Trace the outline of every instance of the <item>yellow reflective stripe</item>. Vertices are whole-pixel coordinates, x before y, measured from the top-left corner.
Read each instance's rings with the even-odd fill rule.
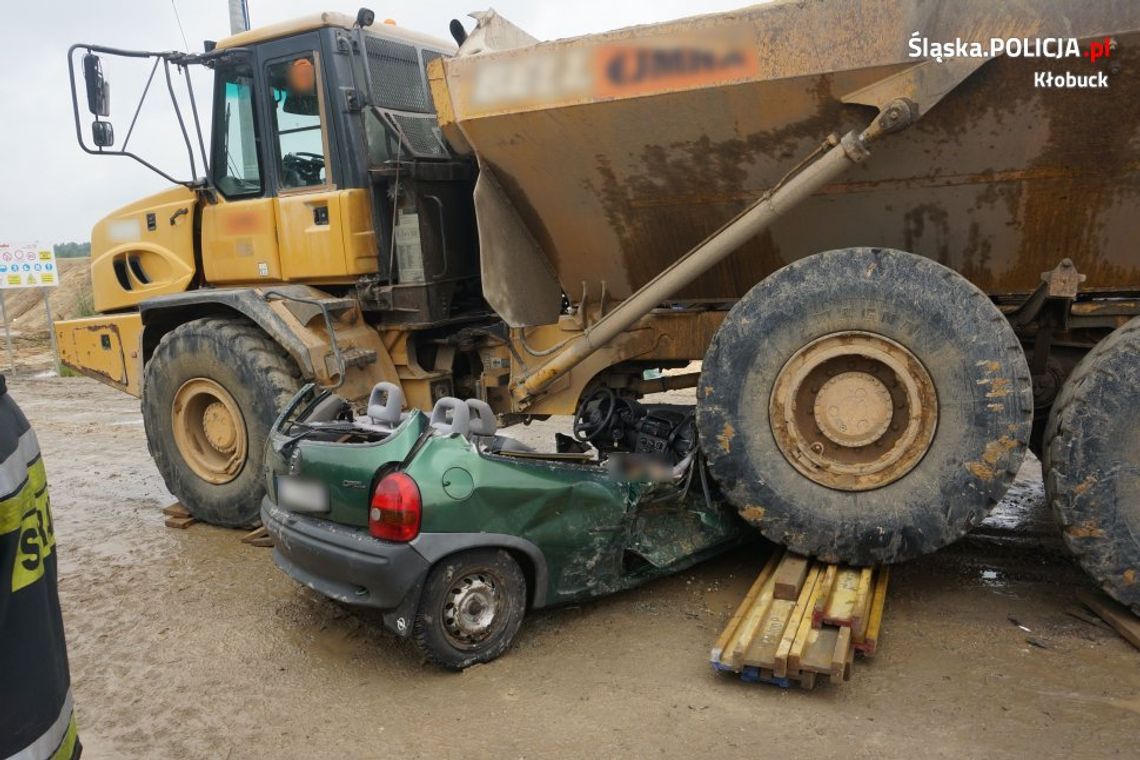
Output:
[[[35,506],[36,494],[46,488],[46,470],[41,457],[28,469],[27,480],[22,488],[12,496],[0,502],[0,535],[16,530],[20,525],[26,513]]]
[[[51,756],[51,760],[69,760],[74,754],[78,740],[76,720],[73,713],[68,724],[67,731],[62,742],[58,748]]]
[[[11,591],[15,592],[43,578],[47,558],[52,554],[55,545],[54,528],[51,518],[47,492],[45,488],[35,499],[32,507],[25,514],[19,530],[12,574]]]

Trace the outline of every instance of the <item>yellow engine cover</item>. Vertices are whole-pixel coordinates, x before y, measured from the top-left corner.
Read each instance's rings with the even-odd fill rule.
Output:
[[[96,224],[92,232],[91,264],[94,308],[101,312],[114,311],[133,306],[146,299],[161,295],[181,292],[187,289],[195,273],[194,246],[195,192],[180,186],[139,200],[113,212]]]

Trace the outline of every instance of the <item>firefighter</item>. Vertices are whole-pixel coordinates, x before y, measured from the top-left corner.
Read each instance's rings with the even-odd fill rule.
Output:
[[[13,399],[8,395],[4,377],[0,374],[0,758],[27,760],[79,758],[81,751],[74,716],[64,632],[57,590],[57,567],[53,526],[49,506],[45,470],[35,433]]]

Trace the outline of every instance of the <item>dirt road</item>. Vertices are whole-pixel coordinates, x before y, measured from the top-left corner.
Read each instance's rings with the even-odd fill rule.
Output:
[[[895,569],[880,655],[858,664],[851,683],[804,692],[748,685],[711,673],[706,654],[717,633],[761,566],[766,549],[752,545],[678,576],[600,601],[533,614],[524,623],[517,646],[500,660],[457,675],[421,663],[413,646],[382,630],[377,616],[334,604],[295,584],[273,567],[269,550],[242,545],[237,532],[197,525],[185,531],[164,529],[160,509],[172,502],[149,458],[137,401],[88,380],[16,377],[8,385],[37,430],[47,463],[61,566],[61,589],[81,733],[91,758],[558,757],[780,757],[909,758],[1134,757],[1140,727],[1140,654],[1114,634],[1065,614],[1085,577],[1064,557],[1041,510],[1040,472],[1027,465],[1015,494],[978,534],[936,555]]]

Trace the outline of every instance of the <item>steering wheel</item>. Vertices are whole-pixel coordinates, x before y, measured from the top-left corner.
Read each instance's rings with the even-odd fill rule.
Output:
[[[290,184],[316,185],[321,183],[320,173],[324,168],[324,156],[318,153],[300,151],[287,154],[283,157],[282,162],[287,173],[295,174],[299,182],[291,182]]]
[[[573,434],[578,441],[592,441],[607,429],[616,409],[616,396],[613,390],[606,386],[602,386],[589,395],[580,405],[573,424]]]

